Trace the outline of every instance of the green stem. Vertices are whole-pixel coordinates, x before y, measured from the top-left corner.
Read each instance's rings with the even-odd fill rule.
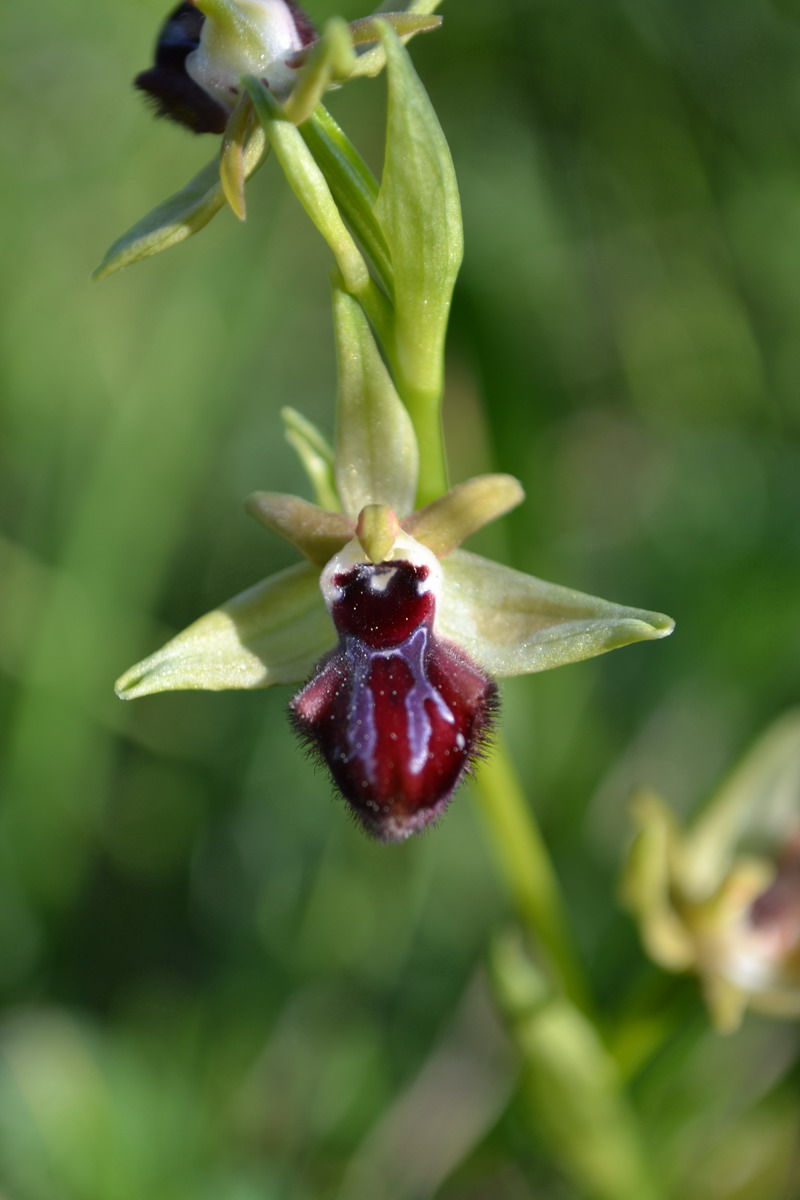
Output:
[[[694,995],[692,989],[687,987],[686,977],[648,971],[644,979],[618,1013],[614,1024],[606,1038],[609,1051],[616,1062],[621,1077],[626,1083],[635,1078],[661,1051],[681,1027],[685,1027],[690,1020],[694,1009]]]
[[[568,929],[557,878],[536,820],[524,794],[505,745],[500,740],[491,755],[481,765],[475,777],[484,815],[508,886],[520,915],[539,947],[552,975],[567,997],[580,1009],[587,1011],[589,1007],[588,993]]]
[[[417,495],[417,506],[421,507],[444,495],[449,489],[448,473],[441,410],[441,393],[433,394],[414,387],[405,380],[392,345],[387,353],[398,393],[410,415],[419,445],[419,473]]]
[[[553,988],[529,957],[519,939],[507,935],[494,941],[489,957],[489,975],[493,991],[521,1061],[520,1096],[538,1138],[584,1200],[661,1200],[661,1191],[652,1176],[648,1153],[634,1109],[619,1082],[617,1071],[593,1022]]]

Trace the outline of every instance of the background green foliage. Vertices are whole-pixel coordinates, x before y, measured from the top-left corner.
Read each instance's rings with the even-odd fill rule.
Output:
[[[0,1187],[3,1200],[423,1200],[518,1200],[572,1196],[541,1155],[480,972],[491,933],[512,918],[468,790],[436,832],[395,849],[367,842],[296,747],[283,717],[287,694],[170,694],[123,706],[110,691],[114,677],[204,610],[293,559],[290,550],[243,516],[240,502],[252,489],[302,490],[301,473],[281,437],[277,408],[290,403],[330,430],[335,383],[326,252],[271,162],[250,187],[247,225],[223,215],[198,239],[96,287],[87,277],[112,239],[210,158],[214,143],[151,120],[128,80],[147,63],[162,4],[38,1],[10,13],[4,40],[0,506]],[[629,787],[647,781],[689,811],[764,724],[797,698],[800,657],[798,377],[800,373],[800,22],[787,0],[595,0],[447,0],[443,31],[414,42],[413,55],[450,139],[462,190],[467,250],[452,317],[447,410],[453,479],[500,468],[523,480],[529,503],[477,547],[542,576],[677,618],[675,637],[505,687],[507,735],[552,848],[593,981],[609,1014],[652,985],[632,927],[614,903]],[[670,1000],[677,1029],[632,1086],[653,1160],[676,1194],[694,1200],[772,1200],[800,1197],[794,1028],[751,1018],[734,1040],[711,1037],[693,983],[675,983]],[[361,82],[331,97],[330,109],[378,167],[384,81]]]

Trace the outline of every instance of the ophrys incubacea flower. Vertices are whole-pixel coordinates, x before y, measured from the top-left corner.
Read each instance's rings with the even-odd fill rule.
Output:
[[[398,397],[358,303],[341,291],[335,293],[335,310],[341,381],[336,446],[330,462],[319,435],[291,417],[291,432],[316,487],[318,503],[275,493],[256,493],[247,504],[251,513],[296,546],[308,561],[273,576],[204,617],[121,678],[117,689],[124,699],[179,688],[252,688],[308,680],[291,704],[295,725],[323,759],[352,809],[369,831],[386,840],[401,840],[437,818],[481,749],[495,708],[496,678],[533,672],[581,660],[633,641],[664,637],[674,626],[668,616],[613,604],[536,578],[459,549],[466,537],[520,503],[524,492],[509,475],[481,475],[415,511],[419,454],[410,418]]]

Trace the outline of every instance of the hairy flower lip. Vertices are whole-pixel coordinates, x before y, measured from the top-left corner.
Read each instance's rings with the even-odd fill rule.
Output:
[[[305,744],[326,765],[335,784],[365,829],[382,841],[401,841],[438,819],[485,743],[496,706],[497,687],[459,647],[437,636],[434,626],[441,572],[434,557],[420,546],[411,547],[415,562],[403,556],[376,563],[363,563],[352,543],[323,572],[322,590],[338,634],[337,647],[318,664],[308,681],[289,704],[293,725]],[[398,554],[409,548],[401,534]]]
[[[162,24],[157,37],[153,65],[135,77],[134,86],[145,93],[156,115],[169,118],[196,133],[223,134],[228,117],[227,111],[190,77],[186,69],[186,59],[198,45],[204,16],[190,3],[182,3],[172,10]]]

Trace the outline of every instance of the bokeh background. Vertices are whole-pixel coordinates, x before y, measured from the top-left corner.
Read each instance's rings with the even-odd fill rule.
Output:
[[[8,1200],[568,1200],[575,1195],[546,1157],[517,1085],[517,1067],[487,996],[482,967],[491,936],[514,920],[473,796],[465,788],[436,832],[394,849],[367,843],[295,744],[285,721],[286,693],[173,694],[122,705],[111,691],[116,676],[202,612],[293,559],[292,551],[244,517],[240,501],[253,489],[303,491],[302,474],[282,438],[278,407],[290,403],[330,431],[335,383],[326,251],[271,162],[250,186],[246,226],[224,213],[197,239],[96,286],[88,278],[109,242],[211,158],[214,143],[152,119],[128,82],[148,62],[163,4],[37,1],[6,13],[1,77],[3,123],[0,404],[0,1197]],[[450,139],[462,190],[467,252],[452,315],[447,413],[453,479],[492,467],[519,475],[529,502],[475,545],[531,573],[677,618],[675,637],[505,686],[506,734],[560,872],[576,933],[602,1007],[610,1013],[654,977],[615,895],[632,786],[654,784],[684,813],[696,807],[763,725],[798,699],[800,583],[800,15],[790,0],[491,0],[447,0],[443,30],[414,42],[413,55]],[[734,1038],[712,1036],[693,982],[674,986],[681,1020],[631,1087],[653,1163],[671,1195],[700,1200],[792,1200],[799,1195],[797,1029],[752,1017]],[[382,80],[358,83],[329,98],[337,118],[378,168],[384,99]],[[354,4],[316,0],[312,15],[364,15]]]

